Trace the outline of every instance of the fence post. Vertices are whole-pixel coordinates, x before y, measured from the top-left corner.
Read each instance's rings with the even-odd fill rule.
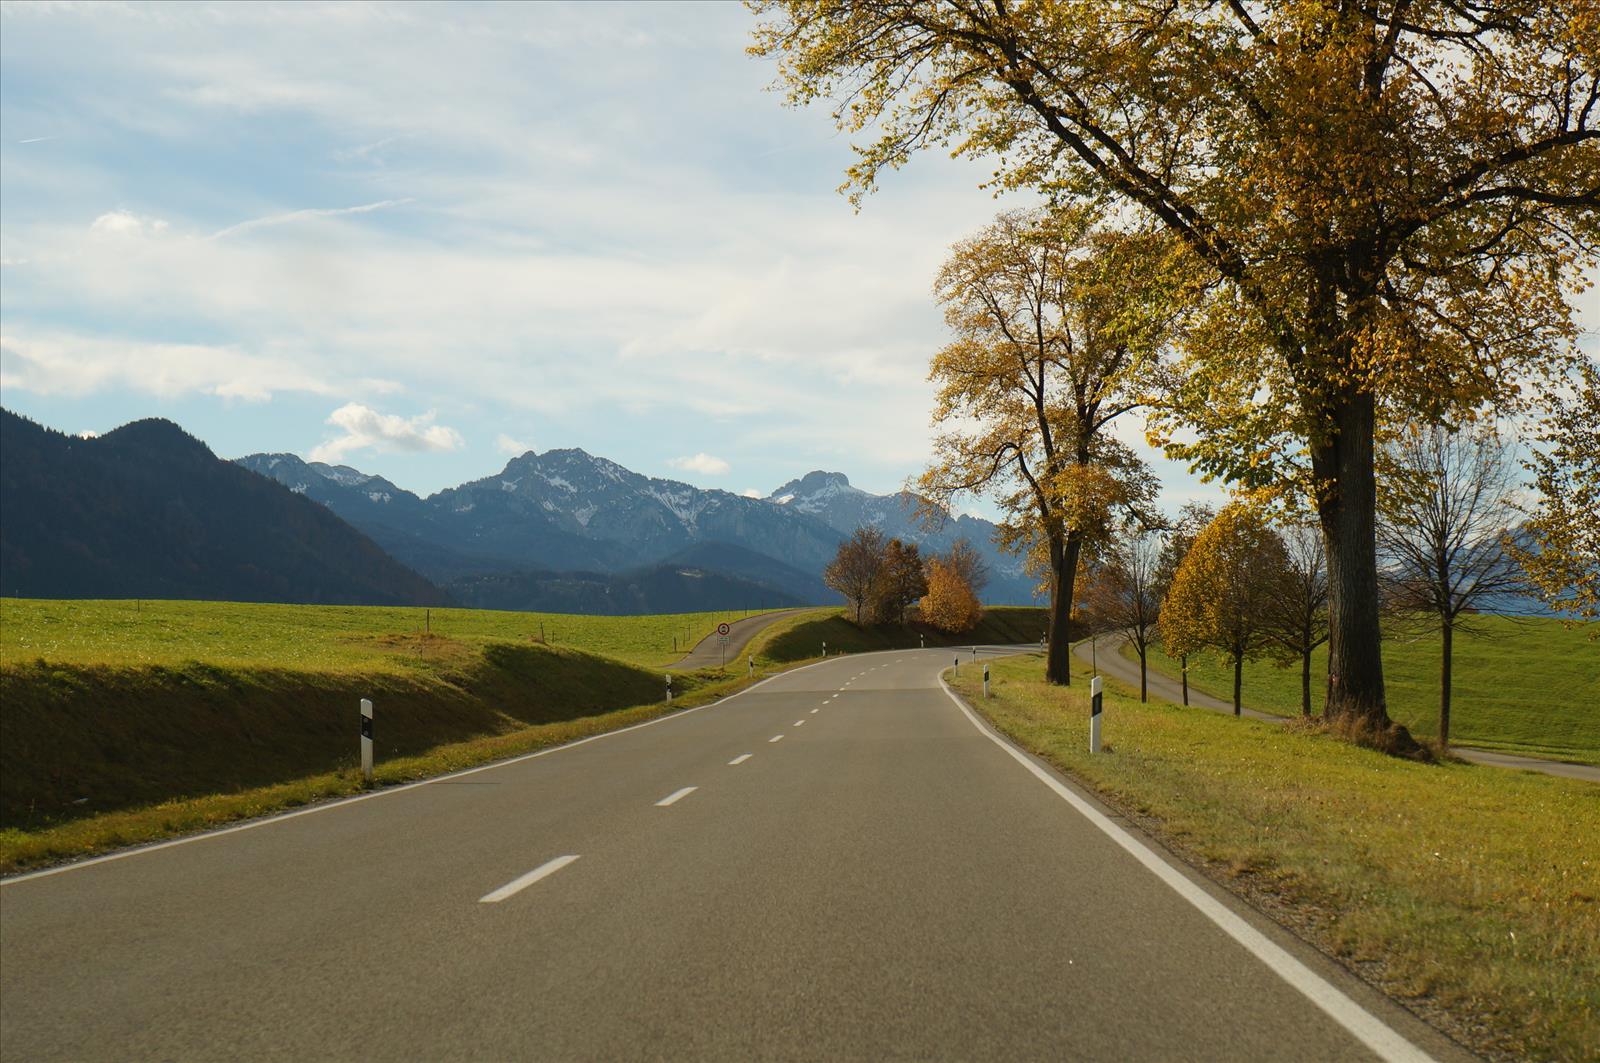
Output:
[[[360,702],[360,745],[361,765],[364,784],[371,786],[373,779],[373,704],[371,700],[363,698]]]
[[[1091,754],[1098,754],[1101,750],[1101,721],[1103,701],[1101,678],[1097,676],[1091,679],[1091,697],[1090,740],[1089,747]]]

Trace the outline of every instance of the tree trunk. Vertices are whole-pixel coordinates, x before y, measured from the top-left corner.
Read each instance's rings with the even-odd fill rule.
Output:
[[[1074,536],[1052,538],[1050,549],[1053,574],[1046,661],[1046,682],[1058,685],[1071,685],[1071,612],[1075,588],[1074,583],[1080,544]]]
[[[1139,649],[1140,671],[1140,697],[1141,703],[1147,702],[1147,673],[1146,662],[1147,648],[1141,643],[1138,648]]]
[[[1355,393],[1336,400],[1332,410],[1333,430],[1327,439],[1312,442],[1313,471],[1322,485],[1317,507],[1324,540],[1328,570],[1330,628],[1327,695],[1324,716],[1357,718],[1374,731],[1388,728],[1382,661],[1375,533],[1374,402],[1370,394]]]
[[[1441,692],[1440,702],[1439,741],[1441,749],[1448,747],[1449,738],[1453,642],[1453,621],[1447,618],[1442,625]]]
[[[1242,654],[1235,653],[1234,658],[1233,699],[1233,710],[1236,717],[1242,714],[1241,698],[1242,680]]]
[[[1182,686],[1182,699],[1183,705],[1187,707],[1189,704],[1189,691],[1187,679],[1187,655],[1183,653],[1180,657],[1181,680]]]
[[[1302,696],[1302,716],[1311,717],[1311,661],[1312,657],[1311,650],[1303,652],[1302,661],[1301,692]]]

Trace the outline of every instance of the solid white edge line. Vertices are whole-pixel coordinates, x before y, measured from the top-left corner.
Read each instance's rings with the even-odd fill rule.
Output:
[[[566,855],[555,858],[478,899],[480,903],[493,904],[505,900],[533,884],[579,859],[579,855]]]
[[[1145,843],[1083,800],[1015,745],[979,719],[966,703],[949,687],[941,673],[940,686],[978,731],[989,738],[1100,830],[1222,930],[1378,1056],[1391,1063],[1434,1063],[1428,1055],[1169,865]]]
[[[656,807],[666,807],[675,803],[695,791],[698,788],[694,786],[687,786],[678,790],[659,801],[655,802]]]
[[[729,762],[728,761],[728,766],[737,766],[750,759],[754,755],[750,753],[746,753],[740,755]]]
[[[727,697],[695,707],[667,713],[653,719],[506,759],[361,794],[320,803],[311,807],[275,814],[212,830],[118,851],[0,879],[0,888],[32,880],[206,840],[341,808],[361,802],[513,765],[632,731],[686,717],[699,711],[724,705],[773,681],[822,665],[837,662],[832,658],[816,661],[772,675]]]

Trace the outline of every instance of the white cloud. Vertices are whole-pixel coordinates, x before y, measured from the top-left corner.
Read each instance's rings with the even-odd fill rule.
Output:
[[[767,496],[757,488],[748,488],[741,492],[743,497],[749,498],[760,499]]]
[[[218,239],[254,229],[279,225],[310,219],[367,213],[412,203],[410,197],[380,201],[346,208],[302,209],[252,219],[232,225],[213,234],[211,239]]]
[[[348,452],[372,448],[380,451],[433,452],[459,449],[465,442],[455,429],[433,423],[436,412],[430,411],[408,419],[397,415],[386,415],[358,403],[348,403],[332,413],[325,422],[342,430],[345,435],[321,444],[311,452],[311,460],[338,463]]]
[[[512,456],[519,456],[536,449],[531,443],[514,438],[506,434],[502,433],[496,436],[496,447],[501,453]]]
[[[109,234],[116,236],[138,236],[157,235],[168,229],[168,223],[164,220],[141,216],[128,211],[116,210],[99,215],[91,224],[90,229],[96,233]]]
[[[668,464],[678,469],[700,473],[704,475],[719,476],[728,473],[732,467],[728,462],[720,458],[702,452],[689,457],[669,459]]]

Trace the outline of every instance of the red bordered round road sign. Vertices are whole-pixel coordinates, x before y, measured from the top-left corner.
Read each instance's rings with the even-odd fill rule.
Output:
[[[723,636],[727,636],[731,630],[729,624],[724,622],[718,625],[717,630],[718,635]]]

